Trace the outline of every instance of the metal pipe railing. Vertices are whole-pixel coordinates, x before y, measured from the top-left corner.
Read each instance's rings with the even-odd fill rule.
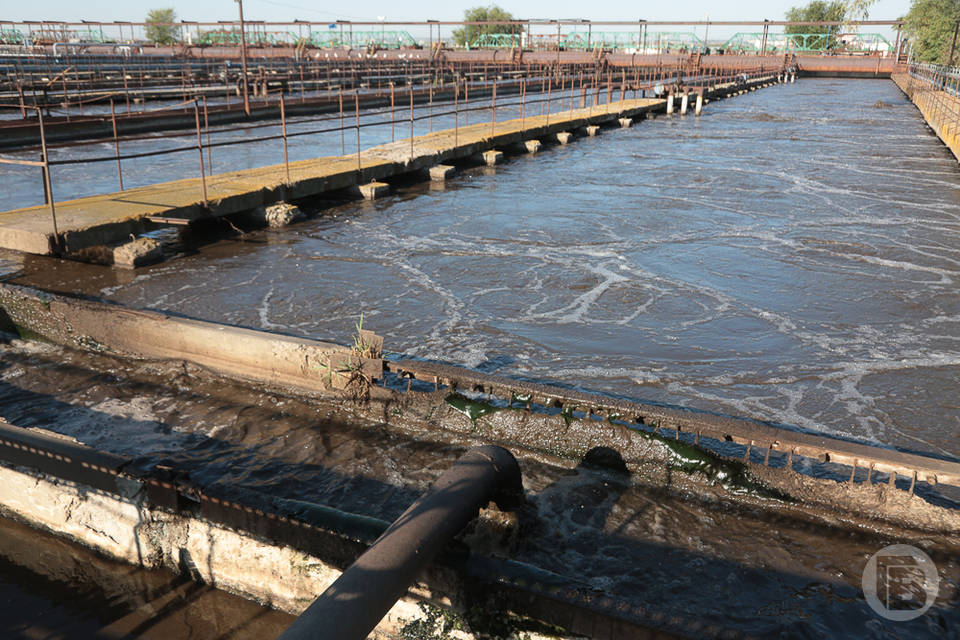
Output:
[[[363,554],[280,636],[280,640],[364,640],[396,601],[404,595],[419,573],[448,542],[491,500],[516,498],[522,493],[520,469],[512,453],[500,447],[488,445],[469,450],[449,469],[440,476],[433,486],[401,515],[367,551]]]

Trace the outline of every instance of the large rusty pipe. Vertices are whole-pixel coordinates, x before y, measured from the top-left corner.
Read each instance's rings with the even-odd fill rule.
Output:
[[[280,640],[364,640],[396,601],[403,596],[424,566],[491,500],[501,496],[518,495],[521,490],[521,476],[517,462],[510,452],[500,447],[489,445],[468,450],[450,469],[442,474],[435,484],[400,516],[367,551],[363,554],[280,636]]]

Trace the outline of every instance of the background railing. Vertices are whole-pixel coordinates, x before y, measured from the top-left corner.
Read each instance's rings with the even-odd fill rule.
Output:
[[[431,86],[415,89],[412,83],[400,91],[393,85],[379,95],[389,97],[389,107],[361,110],[361,100],[368,95],[359,90],[331,92],[337,103],[337,112],[296,118],[297,130],[290,131],[286,109],[297,100],[279,92],[273,99],[279,105],[280,129],[276,134],[263,129],[277,128],[277,121],[252,122],[221,129],[211,129],[205,99],[191,99],[179,106],[193,115],[194,131],[188,134],[118,136],[116,110],[111,102],[112,140],[113,154],[88,155],[88,151],[102,148],[104,142],[95,140],[49,144],[43,124],[43,107],[26,106],[40,122],[40,146],[19,151],[15,157],[0,157],[2,163],[41,167],[44,204],[48,205],[56,226],[54,166],[106,163],[116,164],[117,186],[121,191],[131,186],[124,183],[124,172],[130,162],[172,154],[195,153],[205,203],[209,177],[216,170],[214,150],[239,145],[258,145],[257,160],[261,166],[270,164],[270,142],[276,142],[276,162],[282,159],[286,181],[290,183],[290,164],[287,149],[289,139],[315,136],[333,137],[342,156],[356,155],[358,168],[362,168],[361,155],[365,145],[361,133],[372,128],[390,129],[389,142],[409,135],[409,157],[416,155],[415,122],[428,123],[428,131],[434,131],[434,120],[444,118],[448,127],[452,118],[455,145],[460,127],[489,122],[493,133],[498,111],[509,110],[513,119],[534,116],[597,106],[636,97],[673,90],[701,91],[712,85],[740,82],[781,71],[781,66],[759,60],[743,59],[740,64],[722,68],[708,67],[691,69],[683,65],[663,65],[577,73],[553,67],[533,69],[531,75],[502,81],[495,76],[484,83],[458,79],[442,88]],[[144,149],[141,143],[154,145],[165,140],[177,143],[172,147]],[[41,151],[41,160],[27,159],[34,151]],[[59,159],[50,159],[50,151],[56,151]],[[478,119],[477,112],[490,113]],[[376,143],[386,140],[383,134]]]

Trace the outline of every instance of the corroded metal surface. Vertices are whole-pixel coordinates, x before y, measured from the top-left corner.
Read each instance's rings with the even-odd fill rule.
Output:
[[[754,449],[765,452],[765,464],[773,453],[800,456],[891,474],[891,485],[899,475],[911,479],[910,492],[917,480],[960,486],[960,463],[802,432],[778,428],[761,422],[694,412],[621,400],[584,392],[488,375],[448,365],[402,360],[387,363],[388,368],[399,375],[411,377],[451,389],[496,396],[509,402],[573,411],[655,428],[672,430],[679,441],[682,433],[693,434],[695,444],[700,444],[700,437],[711,438],[720,443],[732,442],[747,447],[746,456]]]

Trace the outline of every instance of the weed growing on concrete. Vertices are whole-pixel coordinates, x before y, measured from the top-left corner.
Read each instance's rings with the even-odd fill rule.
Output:
[[[357,355],[364,358],[374,358],[378,356],[374,352],[373,346],[367,343],[363,336],[363,313],[361,312],[359,321],[355,326],[356,332],[353,338],[353,348]]]

